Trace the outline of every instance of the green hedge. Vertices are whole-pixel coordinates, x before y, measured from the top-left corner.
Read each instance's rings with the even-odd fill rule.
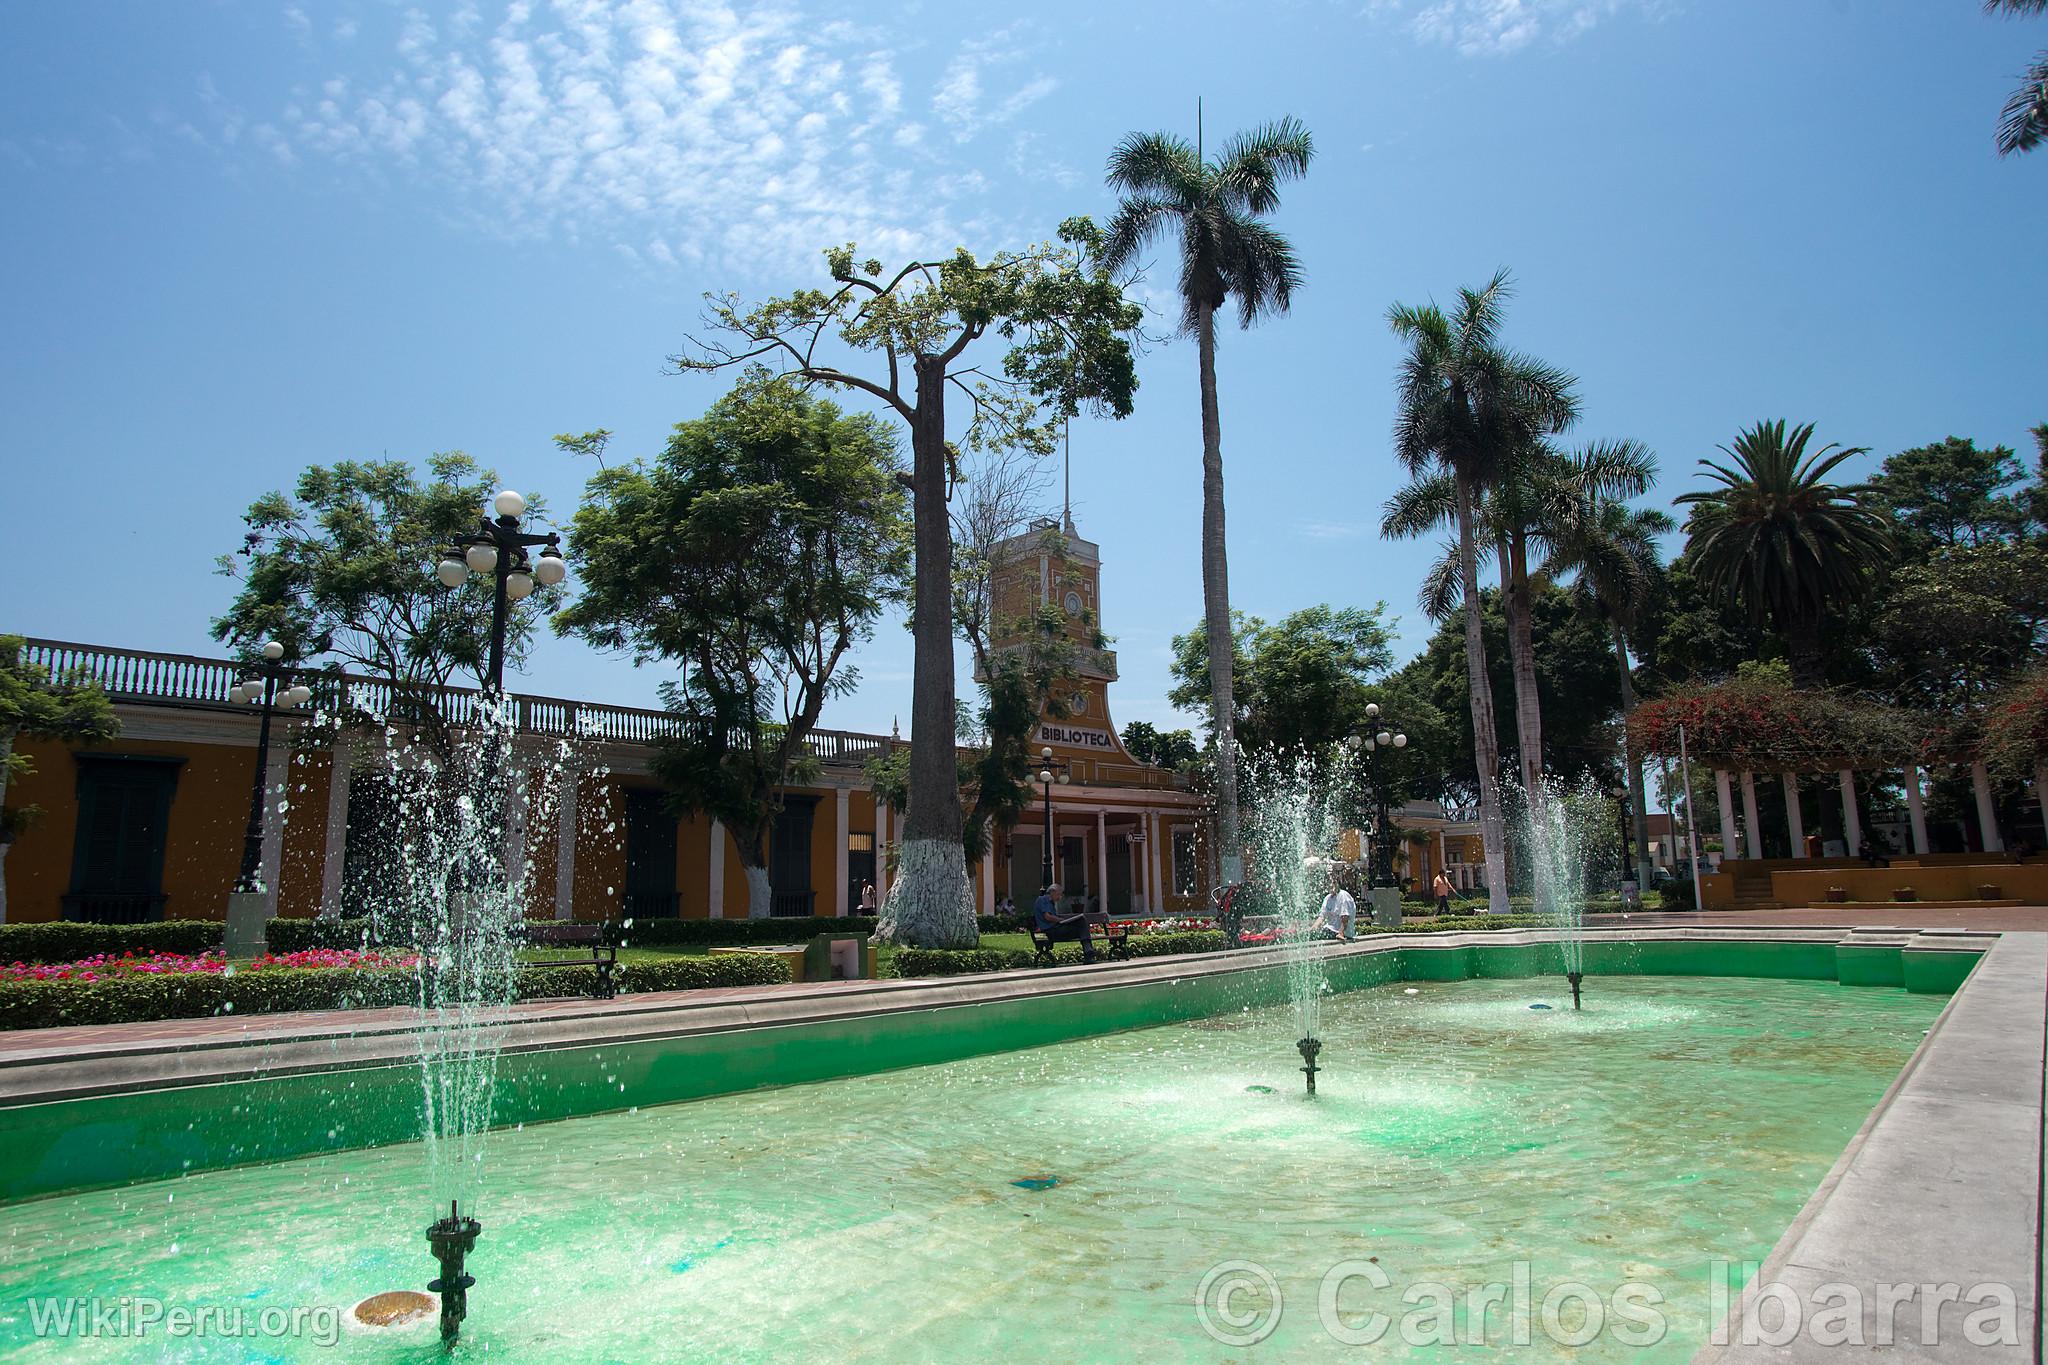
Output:
[[[288,1011],[366,1008],[410,1004],[419,998],[415,974],[408,969],[295,969],[215,975],[139,976],[99,981],[0,981],[0,1030]],[[624,992],[664,991],[788,982],[788,964],[773,956],[745,954],[619,965],[617,983]],[[516,979],[522,999],[585,995],[591,990],[591,968],[553,968],[524,971]]]
[[[267,950],[275,955],[320,948],[329,949],[351,949],[383,945],[382,941],[373,939],[370,920],[365,918],[325,919],[302,918],[273,918],[266,923],[264,936]]]
[[[69,962],[106,953],[116,954],[164,951],[193,954],[221,948],[224,928],[220,921],[183,920],[133,924],[104,924],[68,921],[37,922],[0,925],[0,962],[44,963]]]
[[[1697,909],[1692,882],[1688,879],[1665,882],[1659,889],[1659,902],[1661,907],[1668,910],[1692,910]]]
[[[945,977],[1029,968],[1042,961],[1034,951],[989,949],[954,950],[905,948],[894,953],[895,970],[899,977]],[[1228,949],[1227,937],[1219,930],[1150,933],[1131,936],[1130,945],[1134,958],[1222,951]],[[1076,964],[1084,960],[1078,943],[1064,942],[1055,946],[1054,959],[1058,965]]]
[[[756,944],[806,942],[819,934],[874,934],[878,920],[872,916],[747,919],[693,919],[637,918],[629,925],[619,921],[606,922],[607,939],[621,946],[648,947],[685,946],[743,946]],[[370,920],[363,918],[326,919],[284,918],[269,920],[264,933],[269,951],[280,954],[314,948],[354,948],[383,945],[384,940],[372,936]],[[1027,916],[980,916],[978,926],[981,933],[1022,932]],[[219,946],[220,926],[213,925],[213,946]]]

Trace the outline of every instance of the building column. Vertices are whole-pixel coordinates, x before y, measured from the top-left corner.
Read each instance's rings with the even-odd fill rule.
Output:
[[[515,759],[508,765],[504,816],[501,831],[501,860],[508,886],[512,890],[521,918],[525,915],[524,882],[528,865],[527,826],[530,797],[529,782],[532,774],[529,766]]]
[[[1916,855],[1927,855],[1931,850],[1925,815],[1922,769],[1915,765],[1908,765],[1905,771],[1905,786],[1909,812],[1913,850]]]
[[[1160,823],[1157,811],[1148,811],[1146,815],[1147,827],[1147,859],[1152,900],[1149,909],[1156,916],[1166,911],[1167,885],[1162,869],[1170,852],[1160,848]],[[2044,801],[2048,801],[2048,783],[2043,783]]]
[[[992,829],[983,854],[978,897],[979,913],[983,916],[994,915],[995,846]]]
[[[1731,775],[1728,770],[1715,769],[1715,777],[1721,827],[1721,839],[1724,859],[1734,859],[1740,856]]]
[[[1760,819],[1755,784],[1754,772],[1744,771],[1742,777],[1746,831],[1745,853],[1749,859],[1760,859],[1764,857]]]
[[[267,917],[276,918],[281,867],[284,816],[289,803],[286,798],[291,751],[287,743],[279,742],[272,745],[265,757],[263,824],[260,846],[260,875]]]
[[[1799,779],[1791,772],[1781,773],[1781,783],[1785,801],[1790,847],[1790,856],[1796,859],[1805,857],[1803,818],[1801,811]]]
[[[1862,841],[1862,832],[1853,770],[1844,769],[1839,771],[1839,780],[1843,804],[1846,851],[1847,856],[1856,856]]]
[[[2000,853],[2004,851],[2004,844],[1998,827],[1995,803],[1986,765],[1980,761],[1970,765],[1980,825],[1981,842],[1985,853]]]
[[[724,919],[725,861],[725,849],[728,841],[725,828],[721,820],[714,818],[711,822],[709,834],[709,878],[707,903],[709,919]]]
[[[837,841],[834,861],[836,885],[834,900],[836,916],[843,917],[851,913],[849,884],[850,874],[848,836],[850,825],[850,789],[841,786],[836,793],[836,825],[835,836]]]
[[[1096,869],[1095,884],[1092,891],[1100,907],[1107,913],[1107,873],[1106,812],[1099,810],[1095,813],[1096,847]]]
[[[554,918],[565,922],[574,918],[574,886],[578,815],[578,775],[573,767],[565,765],[560,771],[557,801],[557,840],[554,899]]]
[[[892,840],[893,808],[887,803],[878,801],[876,812],[877,835],[876,840],[876,884],[878,904],[887,904],[891,882],[889,864],[889,851]]]
[[[330,778],[325,833],[325,847],[318,915],[324,919],[341,917],[348,819],[349,784],[356,748],[356,739],[352,733],[342,733],[331,748]]]

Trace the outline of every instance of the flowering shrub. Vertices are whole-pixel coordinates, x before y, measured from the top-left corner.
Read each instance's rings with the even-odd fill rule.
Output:
[[[223,951],[194,954],[162,952],[103,954],[64,963],[15,963],[0,967],[0,981],[73,981],[88,982],[141,977],[227,975],[230,967]],[[256,971],[306,969],[381,969],[410,968],[418,964],[418,955],[388,953],[370,950],[312,949],[304,951],[256,958],[245,970]]]

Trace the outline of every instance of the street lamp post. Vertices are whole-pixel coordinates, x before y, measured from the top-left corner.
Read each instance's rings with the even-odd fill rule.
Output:
[[[1042,873],[1042,888],[1049,888],[1054,882],[1054,852],[1055,830],[1052,791],[1055,785],[1068,785],[1073,765],[1066,761],[1055,762],[1052,747],[1046,746],[1041,749],[1041,765],[1038,777],[1043,789],[1045,834]]]
[[[1367,871],[1369,892],[1382,884],[1393,886],[1391,825],[1386,786],[1380,767],[1380,753],[1386,750],[1405,748],[1408,742],[1407,734],[1393,729],[1391,720],[1382,721],[1381,709],[1377,703],[1369,703],[1366,708],[1369,734],[1354,733],[1347,735],[1344,742],[1353,752],[1362,751],[1366,754],[1375,807],[1375,825],[1373,845]]]
[[[509,604],[533,593],[536,584],[550,586],[561,583],[567,574],[557,534],[535,535],[522,532],[520,518],[527,508],[527,500],[515,490],[498,492],[493,503],[496,518],[481,517],[477,531],[453,539],[436,570],[441,583],[452,588],[461,586],[473,572],[493,574],[494,589],[489,659],[484,681],[485,691],[494,698],[502,697]],[[533,547],[544,547],[536,560],[527,553]]]
[[[262,893],[262,846],[265,832],[268,762],[272,717],[277,709],[301,706],[312,697],[310,688],[302,684],[287,685],[292,670],[283,662],[284,645],[274,640],[263,643],[255,676],[241,680],[229,693],[234,700],[258,705],[260,717],[256,757],[242,859],[234,891],[241,893]]]
[[[311,698],[310,687],[290,682],[291,670],[283,661],[285,647],[274,639],[261,645],[254,675],[235,683],[228,695],[235,702],[258,704],[260,718],[248,816],[239,871],[230,894],[223,929],[224,947],[230,957],[255,956],[265,948],[265,927],[273,909],[270,892],[264,885],[262,864],[268,802],[268,766],[272,719],[276,710],[301,706]]]

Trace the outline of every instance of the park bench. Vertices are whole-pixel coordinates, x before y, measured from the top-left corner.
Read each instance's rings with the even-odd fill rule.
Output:
[[[1131,955],[1129,923],[1111,920],[1107,914],[1098,912],[1087,915],[1087,923],[1092,938],[1109,957],[1126,958]],[[1033,923],[1026,926],[1040,965],[1051,964],[1056,942],[1048,937]],[[1067,943],[1075,940],[1060,940]]]
[[[589,966],[595,970],[594,998],[609,999],[615,996],[616,946],[606,940],[602,925],[591,923],[538,921],[525,923],[512,931],[513,939],[524,946],[564,950],[558,954],[542,958],[519,958],[515,964],[519,970]]]

